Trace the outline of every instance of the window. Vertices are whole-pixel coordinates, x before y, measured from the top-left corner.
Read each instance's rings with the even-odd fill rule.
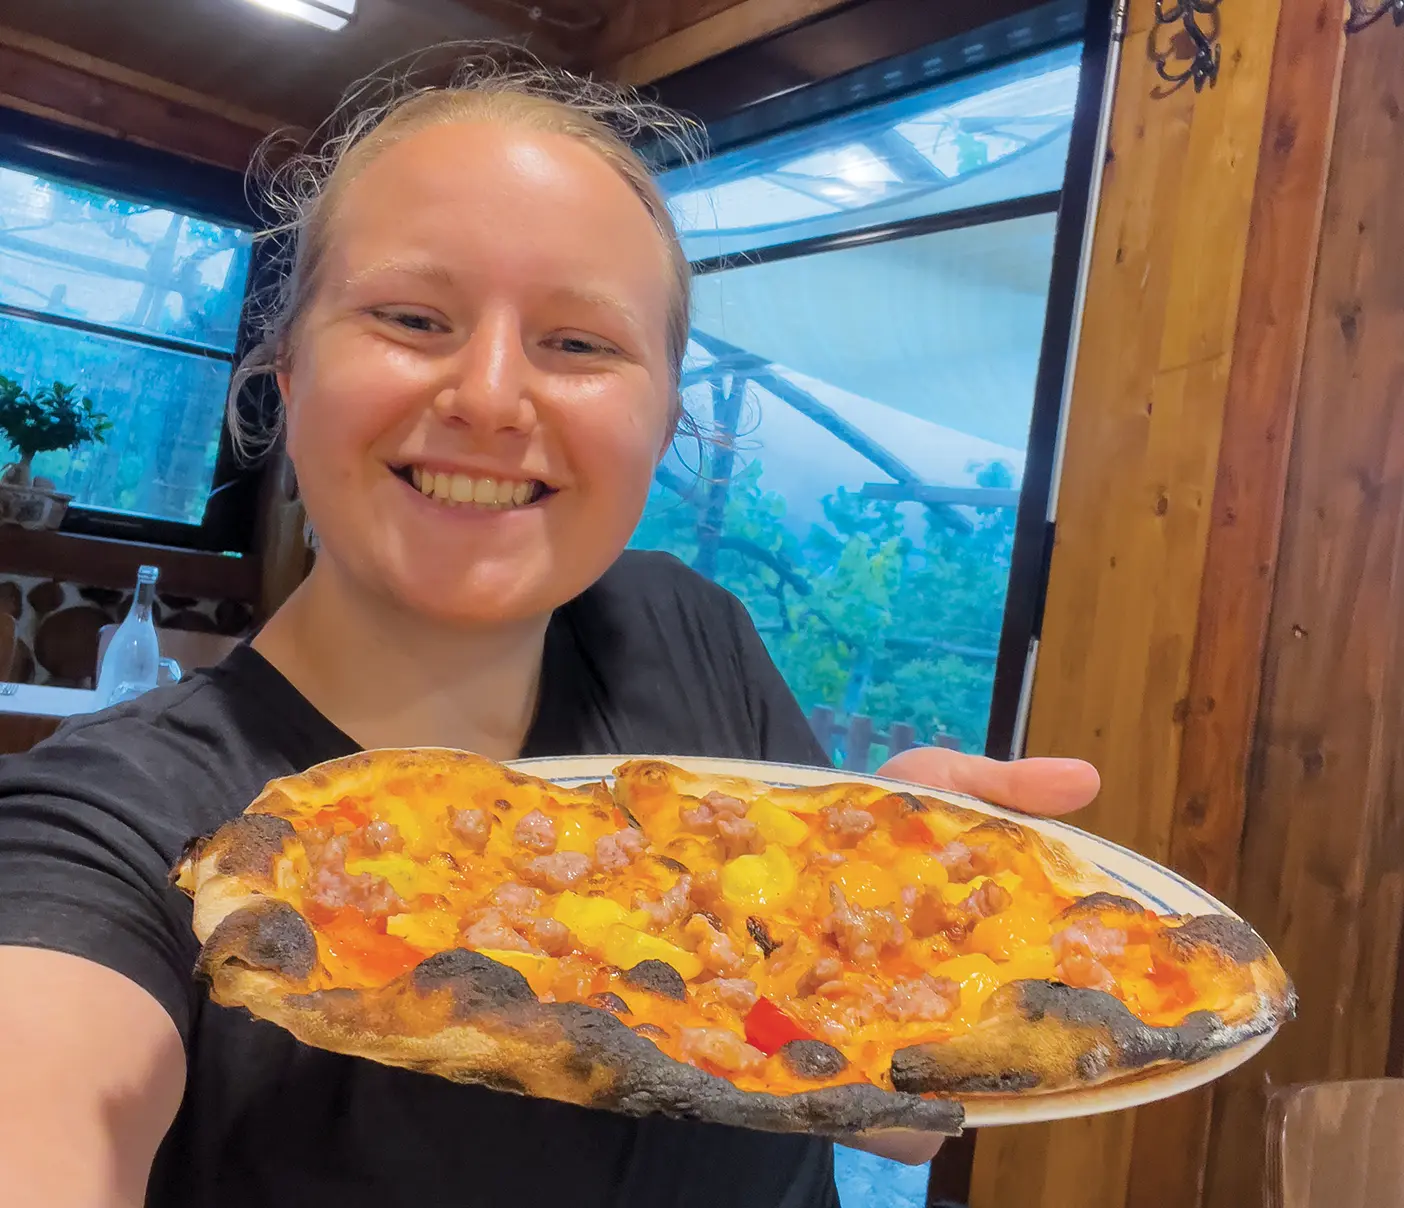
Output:
[[[777,663],[835,759],[861,771],[876,768],[889,746],[933,741],[976,751],[985,749],[1049,301],[1060,201],[1078,95],[1082,48],[1067,44],[731,150],[662,178],[695,270],[693,334],[685,367],[684,400],[709,439],[680,443],[661,468],[635,544],[669,550],[735,592],[748,606]]]
[[[76,386],[112,423],[105,441],[36,456],[32,470],[72,497],[65,528],[210,548],[237,549],[226,508],[211,508],[212,497],[237,477],[222,438],[225,399],[239,345],[240,317],[253,263],[253,226],[237,176],[66,131],[36,152],[34,138],[14,138],[13,127],[23,115],[5,115],[0,143],[0,373],[31,389],[56,382]],[[214,179],[228,196],[212,207],[206,197],[180,195],[181,174]],[[119,183],[104,155],[136,159]],[[211,532],[212,511],[222,511],[223,532]],[[16,458],[0,437],[0,464]]]

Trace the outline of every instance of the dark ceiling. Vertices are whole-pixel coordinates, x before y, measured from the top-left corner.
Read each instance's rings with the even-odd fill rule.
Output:
[[[0,0],[0,23],[118,65],[174,83],[281,121],[310,127],[326,115],[349,84],[392,59],[452,39],[508,38],[525,43],[546,58],[562,57],[550,38],[557,30],[544,22],[538,27],[551,33],[527,37],[532,25],[525,6],[510,0],[474,0],[473,8],[460,0],[359,0],[356,19],[343,32],[329,32],[239,0]]]

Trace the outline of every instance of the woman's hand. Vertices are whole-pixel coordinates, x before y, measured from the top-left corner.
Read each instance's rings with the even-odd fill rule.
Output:
[[[1034,758],[1005,762],[938,748],[915,748],[896,755],[880,768],[879,775],[973,796],[1007,808],[1034,815],[1061,815],[1087,806],[1100,792],[1100,777],[1092,765],[1076,759]]]
[[[954,791],[1028,814],[1060,815],[1085,807],[1100,791],[1100,777],[1092,765],[1073,759],[1035,758],[1005,762],[938,748],[913,748],[894,757],[879,770],[880,775],[936,788]],[[890,1129],[863,1134],[845,1143],[853,1147],[907,1164],[922,1164],[934,1158],[944,1138],[912,1130]]]

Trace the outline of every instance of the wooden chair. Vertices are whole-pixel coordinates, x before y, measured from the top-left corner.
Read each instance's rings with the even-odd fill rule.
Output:
[[[1404,1208],[1404,1078],[1308,1084],[1284,1087],[1270,1095],[1267,1113],[1267,1208]]]

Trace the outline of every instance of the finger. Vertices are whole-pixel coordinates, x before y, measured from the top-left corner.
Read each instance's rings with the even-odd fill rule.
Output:
[[[1050,758],[1035,758],[1005,762],[938,748],[914,748],[891,759],[882,770],[883,775],[947,789],[1030,814],[1061,815],[1087,806],[1100,790],[1100,778],[1095,768],[1081,760]]]

